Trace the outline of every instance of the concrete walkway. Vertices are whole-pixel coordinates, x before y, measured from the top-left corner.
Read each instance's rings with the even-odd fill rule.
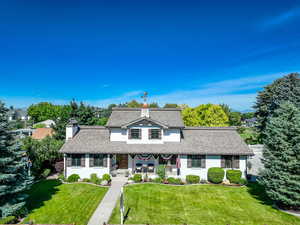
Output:
[[[126,183],[127,179],[128,178],[122,177],[113,177],[111,186],[100,203],[90,219],[88,223],[88,225],[103,225],[104,222],[107,223],[115,207],[117,202],[120,195],[121,187]]]

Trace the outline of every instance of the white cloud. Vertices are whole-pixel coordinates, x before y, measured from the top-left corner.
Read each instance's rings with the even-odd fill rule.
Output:
[[[260,27],[265,28],[270,28],[288,22],[288,21],[300,16],[300,8],[293,8],[278,15],[268,19],[264,21],[260,24]]]

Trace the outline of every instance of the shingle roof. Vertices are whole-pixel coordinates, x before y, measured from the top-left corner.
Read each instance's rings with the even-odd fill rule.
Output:
[[[157,121],[169,127],[174,127],[183,128],[184,124],[181,117],[181,109],[175,108],[149,108],[149,111],[150,119]],[[141,118],[141,108],[112,108],[112,113],[106,125],[108,127],[122,127],[122,126],[130,123],[140,118]]]
[[[156,154],[160,153],[165,154],[195,154],[218,155],[252,155],[253,153],[240,137],[234,128],[214,128],[204,127],[190,128],[188,127],[182,130],[183,138],[181,142],[166,142],[163,144],[128,144],[125,142],[111,142],[109,139],[109,129],[102,127],[85,126],[81,128],[79,132],[75,137],[64,144],[61,150],[62,153],[107,153],[116,154],[120,153],[125,154],[142,154],[140,153]]]

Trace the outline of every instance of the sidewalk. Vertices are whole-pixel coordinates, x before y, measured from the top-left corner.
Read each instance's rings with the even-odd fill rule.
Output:
[[[88,225],[103,225],[104,222],[107,223],[115,207],[118,200],[120,194],[121,188],[126,182],[128,178],[122,177],[114,177],[116,178],[112,178],[112,182],[111,186],[100,203],[90,219],[88,223]]]

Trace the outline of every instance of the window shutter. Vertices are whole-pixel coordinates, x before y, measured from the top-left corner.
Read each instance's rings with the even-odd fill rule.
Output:
[[[239,168],[240,167],[239,164],[239,158],[241,157],[237,156],[234,156],[233,159],[234,159],[233,162],[233,167],[235,168]]]
[[[149,129],[148,132],[148,138],[150,141],[151,137],[152,129]]]
[[[72,158],[70,154],[67,154],[66,162],[67,166],[67,167],[71,167],[72,165]]]
[[[225,168],[225,157],[223,156],[221,156],[221,168]]]
[[[94,155],[93,154],[89,154],[89,167],[94,167]]]
[[[158,136],[159,134],[159,139],[161,139],[161,129],[159,129]]]
[[[85,154],[81,155],[81,167],[85,167],[85,155],[83,155]]]
[[[204,155],[202,156],[201,157],[201,168],[206,168],[206,156]]]
[[[188,155],[187,158],[187,168],[191,168],[192,166],[192,160],[191,155]]]
[[[139,139],[142,139],[141,134],[141,129],[139,129]]]
[[[103,167],[107,167],[108,166],[107,163],[108,159],[106,154],[104,154],[103,157]]]
[[[128,139],[131,139],[131,129],[128,129]]]

